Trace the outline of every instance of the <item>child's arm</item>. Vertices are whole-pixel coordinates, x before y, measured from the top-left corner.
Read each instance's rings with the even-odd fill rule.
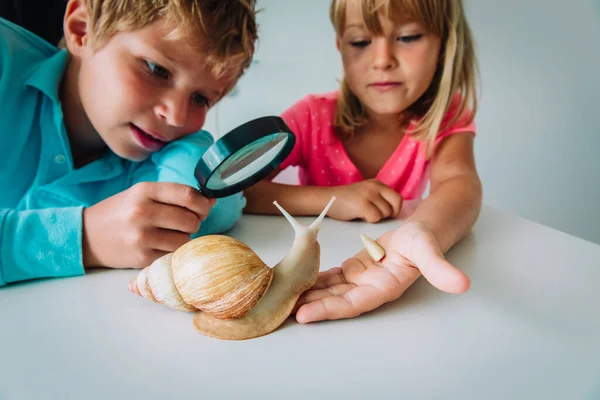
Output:
[[[38,210],[19,211],[11,209],[0,209],[0,286],[14,282],[41,278],[62,277],[82,275],[84,271],[82,261],[81,239],[82,233],[82,207],[69,207]]]
[[[477,220],[482,204],[482,186],[476,168],[473,153],[473,137],[472,133],[453,134],[440,143],[435,159],[431,164],[431,170],[430,174],[431,184],[430,195],[421,202],[413,214],[406,222],[422,223],[430,228],[443,254],[447,251],[467,233]]]
[[[373,179],[342,186],[318,186],[290,185],[274,183],[267,179],[246,190],[247,205],[243,212],[251,214],[277,214],[278,210],[272,205],[275,200],[285,208],[290,214],[300,216],[309,216],[318,215],[334,195],[336,198],[327,215],[334,219],[345,221],[356,219],[362,219],[370,223],[374,223],[387,218],[399,216],[403,199],[398,193],[378,180]]]
[[[299,322],[308,322],[329,319],[350,318],[372,310],[387,302],[395,300],[423,274],[429,282],[441,290],[452,293],[461,293],[469,289],[469,279],[444,258],[443,254],[463,237],[471,228],[479,215],[482,199],[482,188],[475,166],[473,154],[473,135],[468,133],[450,135],[438,147],[431,164],[431,194],[420,203],[413,215],[399,228],[385,233],[377,240],[385,249],[387,255],[379,262],[374,262],[364,250],[344,262],[340,268],[335,268],[321,273],[314,290],[307,291],[298,301],[296,317]]]
[[[254,214],[278,214],[279,210],[272,204],[275,200],[285,208],[291,215],[300,216],[307,216],[318,215],[321,211],[328,203],[334,191],[332,187],[303,186],[282,184],[271,182],[271,178],[268,178],[247,189],[244,193],[247,199],[247,204],[244,210],[245,213]],[[274,177],[280,172],[276,171],[273,175]]]

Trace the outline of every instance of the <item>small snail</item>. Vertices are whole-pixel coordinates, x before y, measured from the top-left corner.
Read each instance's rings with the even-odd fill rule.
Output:
[[[376,262],[381,261],[385,256],[385,251],[381,245],[375,241],[364,234],[361,233],[360,236],[364,247],[370,257]]]
[[[287,255],[272,269],[268,266],[245,244],[235,239],[221,235],[209,235],[197,238],[185,244],[172,253],[163,256],[141,271],[130,281],[130,290],[143,297],[178,310],[197,311],[193,319],[194,326],[200,333],[212,337],[229,340],[244,340],[265,335],[277,329],[288,317],[301,294],[314,285],[319,271],[320,261],[320,246],[317,239],[320,224],[334,201],[334,196],[317,219],[309,226],[301,225],[278,204],[274,203],[294,228],[295,236],[292,246]]]

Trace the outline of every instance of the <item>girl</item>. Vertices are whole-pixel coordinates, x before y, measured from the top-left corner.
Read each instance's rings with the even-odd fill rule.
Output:
[[[473,147],[475,132],[474,117],[476,108],[475,87],[476,61],[470,31],[464,14],[461,0],[332,0],[329,16],[336,32],[336,44],[342,58],[344,74],[340,90],[333,93],[306,96],[282,114],[297,138],[296,148],[281,167],[300,166],[300,186],[276,184],[267,179],[246,192],[247,200],[246,212],[271,214],[277,212],[271,203],[277,199],[292,215],[316,215],[333,195],[338,199],[328,213],[330,217],[341,220],[361,219],[374,222],[399,215],[403,199],[420,198],[429,180],[431,191],[402,226],[381,236],[377,241],[386,249],[386,257],[380,262],[371,261],[364,250],[335,268],[322,273],[315,287],[303,295],[299,302],[296,317],[299,322],[352,317],[375,308],[400,296],[422,273],[433,285],[446,292],[461,293],[469,288],[469,279],[444,259],[443,254],[466,234],[477,219],[481,205],[482,191],[474,160]]]

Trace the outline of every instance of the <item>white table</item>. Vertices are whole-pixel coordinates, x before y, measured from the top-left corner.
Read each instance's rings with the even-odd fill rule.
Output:
[[[202,336],[191,326],[192,314],[174,311],[131,294],[126,287],[135,270],[98,270],[81,277],[25,283],[0,289],[0,400],[35,399],[361,399],[600,399],[600,246],[485,206],[472,233],[448,253],[448,258],[472,278],[472,289],[464,295],[442,294],[421,278],[399,300],[355,319],[300,325],[290,320],[272,334],[247,341],[222,341]],[[244,241],[273,266],[291,245],[292,230],[282,217],[244,216],[230,234]],[[394,220],[372,226],[362,223],[343,223],[327,219],[321,229],[322,270],[335,266],[360,248],[359,231],[374,236],[400,223]]]

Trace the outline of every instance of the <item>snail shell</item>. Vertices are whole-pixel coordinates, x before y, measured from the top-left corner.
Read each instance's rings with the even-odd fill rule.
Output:
[[[219,235],[210,235],[197,238],[185,244],[175,251],[172,258],[171,265],[175,285],[184,302],[221,319],[239,318],[244,315],[257,303],[267,290],[273,278],[273,270],[264,263],[247,245],[240,241],[230,237]]]
[[[244,315],[257,303],[267,290],[273,278],[273,271],[246,245],[238,240],[223,235],[207,235],[193,240],[180,247],[174,252],[163,256],[141,271],[135,279],[135,287],[141,296],[174,309],[186,311],[204,311],[220,319],[238,318]]]

